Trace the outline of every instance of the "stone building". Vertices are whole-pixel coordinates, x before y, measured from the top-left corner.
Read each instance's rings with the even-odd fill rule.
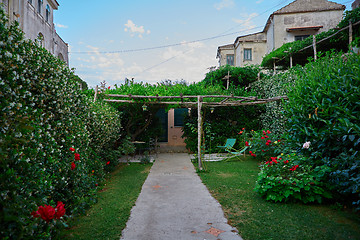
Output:
[[[360,5],[360,0],[355,0],[352,4],[352,9],[358,8]]]
[[[25,33],[25,38],[37,41],[46,49],[55,56],[69,64],[68,57],[68,44],[63,41],[60,36],[56,33],[55,26],[53,22],[54,10],[58,10],[59,4],[56,0],[0,0],[11,22],[18,21],[21,30]]]
[[[217,56],[220,66],[227,64],[221,59],[226,59],[228,55],[234,55],[235,62],[229,65],[238,66],[244,66],[250,64],[261,64],[263,56],[286,43],[305,39],[311,35],[315,35],[336,27],[342,18],[346,6],[325,0],[295,0],[295,1],[280,9],[271,14],[266,23],[264,30],[258,33],[237,37],[233,45],[235,50],[231,52],[223,46],[218,47]]]

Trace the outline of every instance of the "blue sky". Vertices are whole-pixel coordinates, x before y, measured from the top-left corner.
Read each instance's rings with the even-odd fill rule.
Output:
[[[58,33],[69,46],[70,67],[76,69],[75,73],[77,74],[92,87],[104,80],[110,85],[123,83],[125,78],[133,78],[137,81],[155,83],[166,79],[177,80],[185,79],[188,83],[202,81],[210,66],[218,66],[216,55],[217,46],[233,43],[237,36],[262,31],[267,19],[271,13],[292,2],[294,0],[255,0],[251,1],[237,0],[183,0],[179,1],[159,0],[108,0],[104,1],[86,0],[58,0],[60,5],[54,16],[54,22]],[[338,0],[333,2],[344,4],[349,9],[353,1],[345,0]]]

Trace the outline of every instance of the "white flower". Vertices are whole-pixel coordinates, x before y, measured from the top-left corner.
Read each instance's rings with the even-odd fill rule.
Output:
[[[303,144],[303,148],[308,149],[310,146],[311,142],[306,142]]]

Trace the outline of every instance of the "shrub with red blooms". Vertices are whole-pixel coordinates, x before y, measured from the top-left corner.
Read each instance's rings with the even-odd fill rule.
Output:
[[[76,165],[73,161],[71,164],[71,170],[74,170],[76,167]]]
[[[75,160],[78,160],[76,161],[80,160],[80,155],[77,153],[75,153],[74,156]]]
[[[251,131],[249,135],[245,136],[249,139],[246,139],[245,146],[249,146],[249,154],[253,157],[257,157],[265,161],[267,161],[271,156],[278,155],[280,152],[280,145],[282,145],[282,141],[277,139],[278,138],[273,138],[273,137],[270,130],[264,130],[260,131]]]
[[[276,157],[270,157],[265,163],[261,165],[261,168],[255,188],[255,191],[267,200],[283,202],[293,200],[300,201],[305,203],[310,202],[321,202],[325,198],[332,198],[331,194],[327,190],[328,188],[326,184],[323,180],[325,175],[330,171],[330,168],[325,166],[319,167],[315,167],[306,162],[306,158],[300,155],[292,154]]]
[[[39,218],[39,217],[45,221],[48,222],[55,218],[56,219],[60,219],[63,215],[64,217],[66,210],[65,211],[65,206],[62,202],[58,201],[57,206],[55,208],[49,205],[39,206],[37,211],[34,211],[30,214],[35,218]]]

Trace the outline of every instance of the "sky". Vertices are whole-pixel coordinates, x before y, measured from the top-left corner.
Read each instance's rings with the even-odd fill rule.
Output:
[[[107,86],[123,84],[126,78],[139,82],[145,82],[153,84],[169,79],[173,81],[184,80],[189,83],[198,82],[203,80],[210,67],[218,67],[216,56],[218,46],[229,44],[233,43],[237,36],[245,35],[262,31],[269,16],[275,11],[294,1],[292,0],[184,0],[179,1],[159,0],[108,0],[104,1],[92,0],[57,0],[60,5],[58,10],[54,11],[54,23],[57,32],[64,41],[69,44],[69,56],[70,68],[74,68],[76,74],[93,88],[105,79]],[[333,2],[342,3],[350,10],[352,1],[346,0],[337,0]]]

